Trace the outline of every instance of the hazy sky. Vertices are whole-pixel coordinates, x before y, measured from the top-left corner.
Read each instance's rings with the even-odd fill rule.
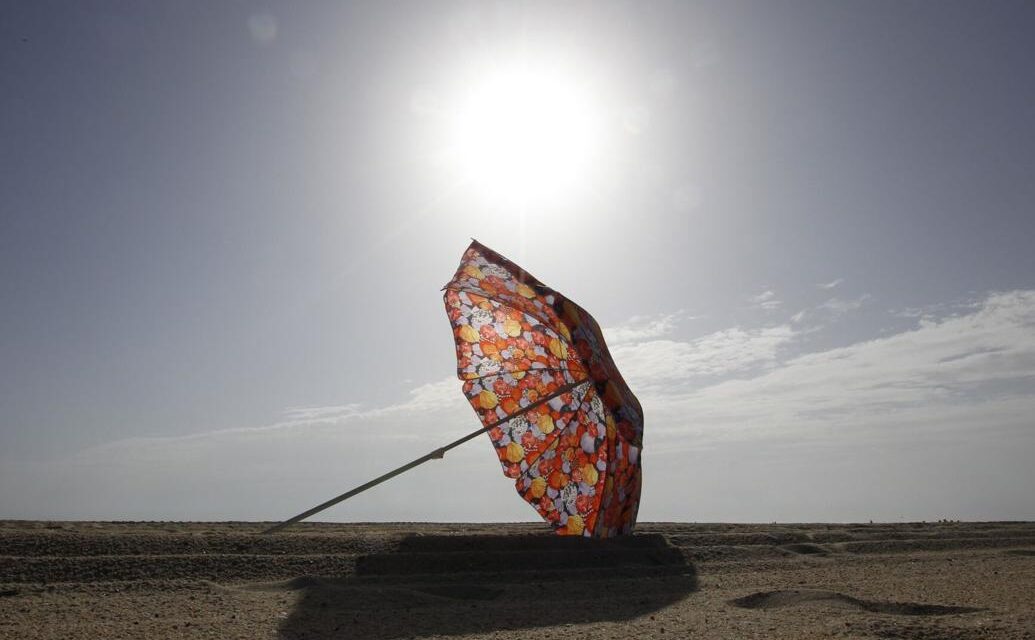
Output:
[[[454,348],[440,293],[472,236],[513,259],[596,315],[646,415],[642,520],[1035,519],[1035,38],[1035,6],[1028,2],[488,3],[8,2],[0,6],[0,518],[282,519],[478,427],[456,381]],[[329,520],[536,520],[500,469],[486,437],[319,516]],[[499,158],[468,157],[472,100],[484,86],[511,88],[562,128],[542,141],[520,128],[523,111],[489,114],[489,120],[529,141],[517,156],[491,134]],[[573,170],[549,192],[513,178],[559,159]],[[550,110],[563,101],[585,134],[574,143]],[[564,100],[525,89],[528,78],[545,78]],[[487,189],[483,167],[510,166]]]

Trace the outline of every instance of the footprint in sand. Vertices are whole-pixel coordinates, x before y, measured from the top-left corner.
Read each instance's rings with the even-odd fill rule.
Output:
[[[846,605],[870,612],[897,615],[920,616],[932,616],[975,612],[984,610],[979,608],[902,602],[884,602],[864,600],[836,592],[820,590],[781,590],[777,591],[760,592],[729,601],[729,603],[742,608],[766,610],[799,605],[812,602],[822,602]]]

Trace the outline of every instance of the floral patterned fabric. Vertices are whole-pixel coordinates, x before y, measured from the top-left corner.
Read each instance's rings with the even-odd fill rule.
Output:
[[[459,378],[463,381],[463,391],[485,427],[507,476],[514,479],[517,490],[559,534],[605,537],[631,533],[635,524],[641,487],[642,409],[613,364],[597,323],[588,313],[499,254],[475,241],[466,251],[454,277],[445,287],[444,301],[456,342]]]

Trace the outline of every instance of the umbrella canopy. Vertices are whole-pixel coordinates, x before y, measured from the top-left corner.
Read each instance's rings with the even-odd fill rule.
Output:
[[[463,390],[491,439],[506,476],[513,478],[518,492],[559,534],[605,537],[631,533],[636,521],[641,485],[642,409],[612,361],[597,322],[584,310],[504,257],[474,240],[464,254],[455,276],[445,287],[444,301],[456,342],[459,378],[464,381]]]

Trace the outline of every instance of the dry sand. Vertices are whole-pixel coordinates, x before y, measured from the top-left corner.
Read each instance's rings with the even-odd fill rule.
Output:
[[[0,638],[322,638],[379,639],[440,637],[557,639],[594,638],[870,638],[978,640],[992,638],[1035,638],[1035,523],[962,523],[755,525],[644,523],[633,538],[606,544],[554,537],[536,524],[303,524],[273,536],[257,536],[264,526],[256,523],[73,523],[0,521]]]

